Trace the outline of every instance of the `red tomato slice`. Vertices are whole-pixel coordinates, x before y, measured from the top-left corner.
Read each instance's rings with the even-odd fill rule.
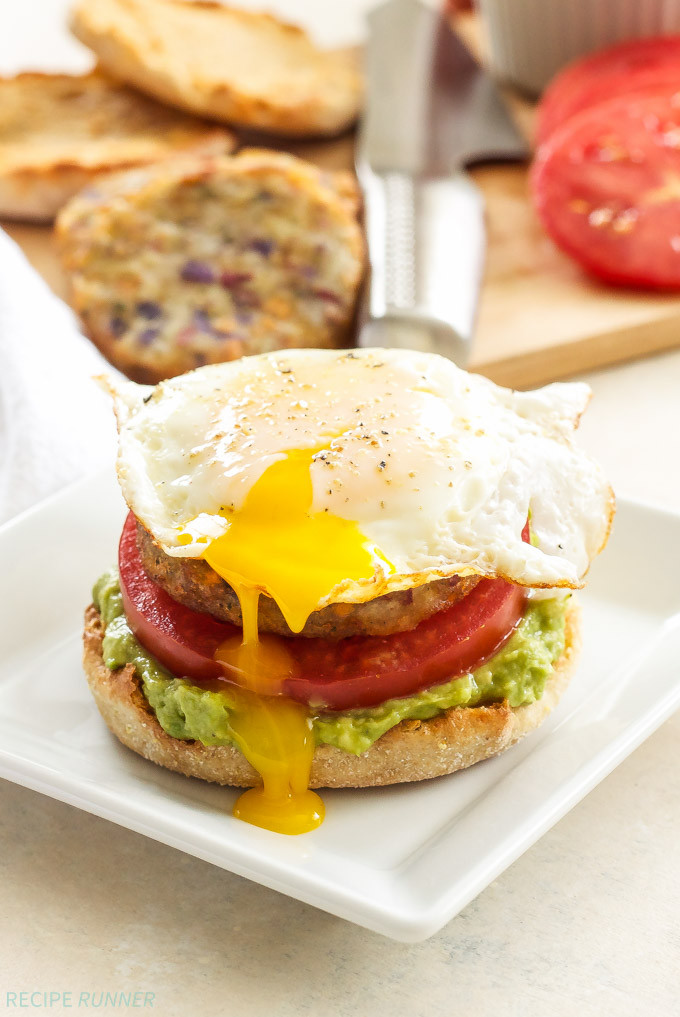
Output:
[[[473,670],[496,653],[514,630],[524,611],[526,593],[519,587],[499,579],[483,579],[463,600],[423,621],[413,630],[384,637],[353,637],[334,643],[318,640],[299,639],[293,652],[302,674],[286,681],[286,691],[295,699],[338,710],[379,705],[387,699],[405,697]]]
[[[539,104],[536,131],[537,144],[542,144],[575,114],[609,100],[652,90],[659,94],[663,92],[668,95],[680,89],[680,36],[666,36],[627,41],[605,49],[570,64],[554,78]]]
[[[128,513],[119,544],[119,570],[122,599],[127,620],[133,633],[146,649],[175,675],[188,677],[200,682],[224,679],[224,668],[212,658],[215,650],[225,639],[238,635],[240,630],[207,614],[195,611],[177,602],[147,575],[142,565],[136,538],[136,521],[133,513]]]
[[[525,603],[524,589],[499,579],[484,579],[461,601],[426,620],[411,631],[384,637],[353,637],[337,642],[296,637],[283,640],[296,661],[297,673],[283,681],[285,694],[298,701],[337,710],[378,705],[390,698],[407,696],[471,670],[496,653],[509,637],[522,616]],[[142,566],[137,545],[134,515],[128,515],[119,546],[119,565],[122,596],[128,623],[141,644],[172,673],[208,684],[233,680],[213,656],[219,644],[240,634],[240,629],[179,604],[148,577]],[[522,535],[528,539],[528,526]]]
[[[592,274],[613,283],[663,289],[680,289],[680,100],[657,94],[615,100],[577,114],[540,149],[531,172],[531,185],[538,214],[553,240]]]

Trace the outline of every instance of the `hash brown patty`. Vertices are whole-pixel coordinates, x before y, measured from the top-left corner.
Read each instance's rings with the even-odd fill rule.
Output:
[[[294,156],[267,150],[245,150],[232,157],[188,157],[112,176],[76,196],[57,216],[57,236],[71,290],[71,301],[91,339],[114,365],[135,381],[153,384],[203,365],[293,347],[338,347],[346,341],[364,265],[364,240],[357,220],[358,194],[349,173],[328,173]]]

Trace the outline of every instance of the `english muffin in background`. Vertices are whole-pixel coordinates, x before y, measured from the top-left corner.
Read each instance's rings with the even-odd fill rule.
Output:
[[[75,35],[95,52],[105,69],[158,99],[197,114],[244,127],[295,137],[337,134],[356,120],[361,98],[361,81],[356,53],[347,50],[319,50],[301,28],[284,23],[270,15],[236,9],[208,0],[80,0],[72,16],[71,26]]]
[[[83,75],[25,73],[9,78],[0,78],[0,217],[39,222],[49,222],[70,197],[103,173],[149,164],[176,154],[196,150],[209,154],[227,153],[234,147],[234,139],[229,131],[162,105],[99,71]]]
[[[135,381],[154,383],[203,365],[291,347],[332,347],[346,344],[364,264],[364,243],[357,217],[357,188],[350,173],[329,173],[288,154],[251,148],[231,157],[188,157],[112,176],[70,200],[57,218],[57,235],[70,285],[72,306],[80,314],[86,333],[113,364]]]

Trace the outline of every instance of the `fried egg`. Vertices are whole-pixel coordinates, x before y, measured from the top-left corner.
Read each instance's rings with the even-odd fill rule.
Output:
[[[293,350],[202,368],[149,389],[132,383],[107,383],[114,397],[120,432],[118,474],[127,504],[169,555],[200,557],[223,536],[230,557],[247,546],[263,567],[288,556],[308,593],[297,615],[337,602],[356,603],[442,577],[475,574],[502,577],[526,587],[581,587],[590,562],[606,541],[613,510],[613,495],[598,465],[572,443],[572,434],[591,395],[588,385],[557,383],[533,392],[515,392],[464,371],[435,354],[376,349],[349,351]],[[520,535],[529,515],[534,543],[529,546]],[[323,569],[335,548],[339,568]],[[258,586],[267,593],[269,584],[260,574]],[[312,568],[324,573],[311,582]]]

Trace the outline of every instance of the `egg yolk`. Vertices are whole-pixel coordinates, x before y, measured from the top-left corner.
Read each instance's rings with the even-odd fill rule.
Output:
[[[295,666],[283,639],[258,632],[258,600],[262,592],[275,600],[292,632],[300,632],[314,609],[340,582],[373,577],[377,567],[383,570],[390,567],[380,552],[363,537],[357,523],[323,512],[312,512],[313,491],[310,467],[317,449],[290,450],[285,457],[269,466],[250,490],[241,508],[227,516],[230,528],[210,544],[202,556],[218,574],[228,582],[239,598],[243,623],[243,640],[228,640],[217,649],[216,658],[239,673],[231,724],[241,751],[262,778],[262,786],[247,791],[237,800],[234,815],[252,824],[282,833],[295,834],[315,829],[323,820],[324,807],[320,797],[308,788],[314,748],[312,720],[306,707],[282,695],[283,681]]]

